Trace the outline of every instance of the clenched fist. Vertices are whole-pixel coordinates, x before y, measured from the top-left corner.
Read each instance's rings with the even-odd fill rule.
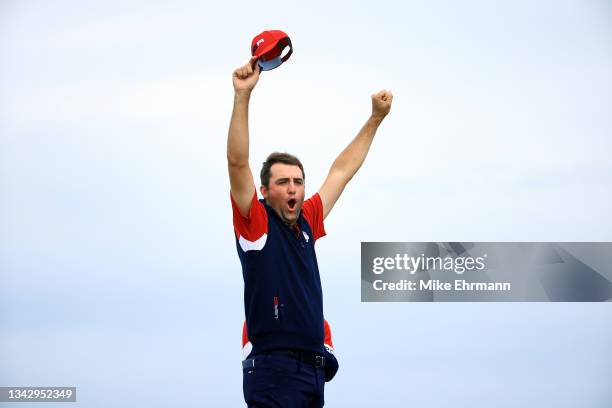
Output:
[[[233,85],[236,92],[251,92],[257,83],[259,78],[260,70],[259,64],[256,64],[257,57],[252,57],[248,63],[238,68],[233,72],[232,77]],[[254,63],[256,68],[253,68]]]
[[[372,100],[372,117],[383,120],[390,111],[393,98],[392,92],[388,90],[382,90],[377,93],[371,96]]]

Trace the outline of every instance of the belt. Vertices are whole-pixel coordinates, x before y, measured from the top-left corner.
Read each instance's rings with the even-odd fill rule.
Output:
[[[325,358],[322,354],[318,353],[300,350],[290,349],[276,349],[262,352],[262,354],[277,354],[286,355],[291,357],[306,364],[311,365],[316,368],[320,368],[325,367]],[[242,361],[243,368],[255,367],[255,361],[257,358],[257,356]]]

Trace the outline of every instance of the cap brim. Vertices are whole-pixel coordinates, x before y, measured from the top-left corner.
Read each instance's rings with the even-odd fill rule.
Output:
[[[260,59],[257,62],[259,65],[262,71],[268,71],[276,68],[282,64],[283,63],[280,56],[276,58],[270,60],[264,61]]]

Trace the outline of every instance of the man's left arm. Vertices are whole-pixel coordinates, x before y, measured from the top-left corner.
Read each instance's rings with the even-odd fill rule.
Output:
[[[327,177],[319,191],[323,207],[323,219],[327,216],[335,204],[347,184],[357,172],[363,163],[367,155],[377,130],[379,126],[390,111],[393,98],[391,91],[384,90],[372,95],[372,113],[357,135],[335,160],[330,169]]]

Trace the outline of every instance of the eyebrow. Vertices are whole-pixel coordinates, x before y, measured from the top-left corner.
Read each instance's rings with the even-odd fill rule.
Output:
[[[291,179],[291,178],[286,177],[284,178],[280,178],[275,181],[277,183],[284,181],[287,181]],[[303,183],[303,178],[299,177],[293,178],[294,181],[302,181]]]

